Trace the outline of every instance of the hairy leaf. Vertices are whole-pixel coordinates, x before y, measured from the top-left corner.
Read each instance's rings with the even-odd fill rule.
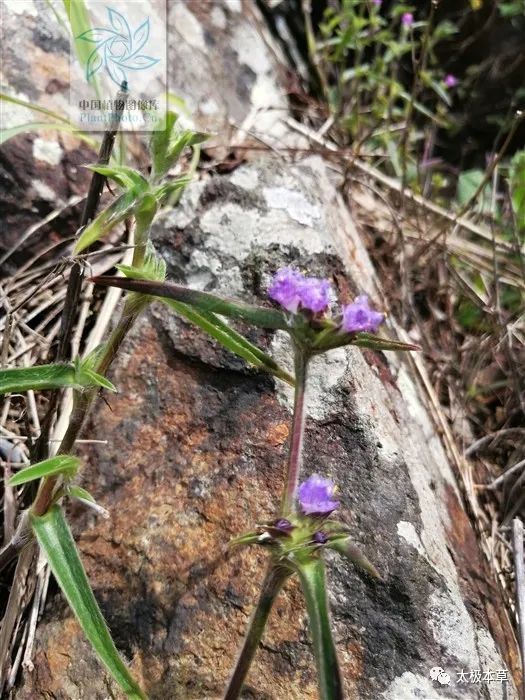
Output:
[[[57,389],[65,387],[79,388],[105,384],[109,380],[106,380],[95,373],[86,374],[73,363],[57,364],[42,365],[25,368],[16,368],[0,370],[0,394],[38,390]],[[110,384],[109,388],[114,387]]]
[[[127,697],[133,700],[144,700],[148,698],[130,674],[126,664],[119,654],[91,589],[70,530],[60,507],[55,505],[42,517],[30,516],[32,526],[39,544],[46,556],[53,574],[87,638],[100,659]]]

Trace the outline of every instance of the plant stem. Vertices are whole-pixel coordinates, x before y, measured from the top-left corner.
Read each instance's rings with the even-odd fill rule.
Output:
[[[70,272],[60,326],[57,352],[54,362],[62,362],[68,359],[68,349],[78,308],[84,275],[84,267],[81,262],[75,261]],[[121,89],[117,94],[115,102],[117,106],[108,129],[104,134],[97,161],[97,165],[107,165],[110,159],[117,133],[119,129],[128,89],[123,85]],[[49,452],[48,444],[51,428],[55,415],[60,394],[58,390],[51,395],[48,408],[42,421],[40,434],[32,451],[31,458],[33,462],[41,461],[47,457]],[[95,217],[105,183],[106,177],[95,172],[92,176],[80,222],[79,232]]]
[[[134,323],[144,305],[139,302],[136,296],[130,296],[126,299],[120,320],[107,341],[105,350],[96,368],[97,373],[104,375],[117,355],[124,339]],[[98,392],[98,386],[81,392],[76,392],[72,416],[57,453],[66,454],[72,450],[75,442],[83,427],[88,415],[90,407]],[[60,477],[57,475],[44,478],[31,509],[34,515],[39,516],[44,515],[53,503],[53,496],[55,488]]]
[[[295,378],[294,411],[292,425],[290,449],[285,491],[283,495],[281,510],[282,515],[286,515],[292,511],[297,488],[302,460],[305,414],[305,394],[309,353],[299,346],[295,344],[295,354],[294,358]]]
[[[263,634],[270,611],[276,598],[284,583],[289,576],[291,572],[284,568],[277,565],[271,561],[261,588],[259,599],[250,621],[243,645],[224,696],[224,700],[236,700],[240,695],[245,680]]]

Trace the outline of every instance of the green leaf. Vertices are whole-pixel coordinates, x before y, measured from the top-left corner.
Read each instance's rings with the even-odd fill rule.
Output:
[[[74,254],[77,254],[94,243],[101,238],[115,226],[131,216],[136,205],[138,193],[131,189],[126,191],[119,196],[91,222],[88,224],[81,234],[75,245]]]
[[[157,180],[164,176],[169,168],[167,165],[167,154],[172,133],[179,116],[172,111],[167,111],[165,119],[165,130],[154,130],[150,140],[150,150],[152,162],[152,179]]]
[[[33,390],[39,390],[56,389],[66,387],[71,387],[75,388],[91,386],[98,383],[93,377],[88,377],[78,373],[78,368],[72,363],[66,364],[56,364],[42,365],[25,368],[14,368],[0,371],[0,394]]]
[[[68,455],[58,455],[22,469],[10,478],[9,483],[10,486],[16,486],[48,476],[60,474],[71,477],[77,472],[81,462],[79,458]]]
[[[154,189],[153,192],[160,206],[164,206],[169,203],[170,198],[175,194],[178,193],[188,185],[192,178],[184,176],[174,180],[166,182]]]
[[[53,574],[87,638],[100,659],[127,697],[133,700],[147,700],[147,697],[133,678],[116,648],[90,586],[70,530],[60,507],[55,504],[45,516],[38,517],[30,515],[31,523],[39,544],[46,556]]]
[[[509,175],[512,204],[517,224],[518,230],[525,230],[525,149],[515,154],[511,162],[511,166]]]
[[[189,305],[169,299],[162,300],[178,314],[204,331],[227,349],[244,359],[250,364],[271,374],[294,386],[294,380],[292,376],[280,367],[273,359],[211,312],[197,311]]]
[[[67,491],[68,495],[73,498],[76,498],[83,501],[87,501],[90,503],[96,503],[95,498],[85,489],[77,485],[69,485]]]
[[[417,351],[421,349],[419,346],[385,338],[369,333],[362,332],[358,333],[345,333],[336,329],[329,332],[324,331],[314,343],[313,348],[314,352],[318,353],[348,345],[353,345],[366,348],[385,351]]]
[[[173,283],[144,280],[134,280],[111,276],[101,276],[90,279],[93,283],[105,286],[113,286],[146,295],[172,299],[189,305],[199,310],[242,320],[261,328],[290,330],[286,316],[279,310],[251,305],[205,292],[190,289]]]
[[[80,386],[99,386],[116,393],[116,387],[108,379],[97,372],[96,368],[106,347],[102,344],[96,348],[84,358],[76,358],[74,362],[77,375],[77,381]]]
[[[130,266],[122,264],[116,265],[117,269],[130,279],[146,279],[164,282],[166,274],[166,264],[162,257],[158,255],[150,241],[147,241],[146,250],[143,262],[141,266]]]
[[[343,700],[342,680],[330,624],[326,585],[325,568],[323,560],[319,559],[311,559],[304,563],[296,564],[302,589],[306,603],[318,674],[319,689],[321,700]]]
[[[201,143],[208,138],[207,134],[181,129],[178,126],[178,115],[169,110],[166,115],[165,130],[157,130],[153,132],[150,142],[150,149],[152,161],[152,181],[157,181],[164,177],[170,169],[174,166],[180,155],[185,147],[191,147]]]
[[[144,191],[149,188],[148,180],[138,171],[132,168],[124,166],[107,166],[94,164],[84,166],[90,170],[96,172],[108,178],[113,180],[118,184],[125,189],[135,188],[135,191],[139,192]]]
[[[326,546],[344,556],[357,567],[363,570],[376,579],[382,580],[382,577],[374,566],[351,540],[348,536],[342,536],[344,537],[331,538]]]

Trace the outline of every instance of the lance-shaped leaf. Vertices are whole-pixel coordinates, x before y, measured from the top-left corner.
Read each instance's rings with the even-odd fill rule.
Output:
[[[294,380],[292,376],[278,365],[272,358],[243,336],[232,328],[211,312],[197,311],[189,305],[169,299],[162,300],[179,315],[200,328],[226,348],[242,358],[250,364],[271,374],[294,386]]]
[[[65,364],[53,364],[36,366],[25,368],[14,368],[0,371],[0,394],[37,390],[58,389],[68,387],[77,388],[85,388],[99,385],[115,391],[114,386],[107,380],[91,370],[87,371],[77,363],[67,363]]]
[[[97,503],[95,499],[86,489],[74,484],[67,484],[66,488],[66,492],[69,497],[77,499],[84,505],[92,509],[104,518],[109,518],[110,514],[109,511]]]
[[[185,176],[164,183],[153,190],[153,193],[157,200],[160,206],[164,206],[169,203],[170,198],[185,188],[192,178]]]
[[[74,253],[77,254],[101,238],[115,226],[131,216],[137,204],[137,199],[140,193],[132,189],[124,192],[119,196],[91,222],[84,229],[81,234],[75,245]]]
[[[68,477],[74,476],[82,462],[79,458],[69,455],[58,455],[22,469],[10,478],[9,483],[10,486],[17,486],[43,477],[61,474]]]
[[[337,330],[333,330],[329,332],[325,330],[319,336],[313,345],[314,352],[318,353],[348,345],[354,345],[361,347],[378,350],[389,351],[417,351],[422,349],[418,345],[405,343],[397,340],[392,340],[366,332],[350,333],[345,333]]]
[[[305,598],[317,669],[320,695],[321,700],[343,700],[343,694],[342,681],[330,624],[326,585],[325,567],[322,559],[316,558],[297,564],[297,568],[303,593]]]
[[[167,111],[165,122],[165,130],[154,130],[150,143],[150,147],[152,162],[152,180],[156,182],[166,175],[169,170],[174,166],[180,155],[185,147],[193,146],[203,142],[208,138],[207,134],[181,129],[177,125],[178,115],[171,111]]]
[[[131,675],[124,660],[119,655],[90,586],[70,530],[60,507],[55,505],[44,516],[38,517],[31,515],[30,520],[38,542],[46,556],[52,571],[64,595],[78,620],[83,631],[100,659],[127,697],[133,700],[145,700],[147,697]]]
[[[187,304],[199,310],[245,321],[260,328],[289,330],[289,326],[285,315],[279,310],[255,306],[209,293],[190,289],[180,285],[166,282],[158,282],[147,280],[135,280],[109,276],[101,276],[90,279],[93,283],[105,286],[113,286],[147,295],[168,298]]]
[[[140,172],[132,168],[124,166],[107,166],[94,164],[85,166],[87,169],[100,174],[114,181],[125,189],[135,188],[138,193],[149,189],[149,183]]]
[[[376,579],[382,580],[382,578],[378,571],[374,566],[352,541],[348,536],[342,536],[344,537],[331,538],[326,546],[344,556],[357,567],[363,570]]]

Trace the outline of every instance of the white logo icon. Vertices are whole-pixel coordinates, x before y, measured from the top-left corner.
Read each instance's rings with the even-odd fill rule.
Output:
[[[445,672],[443,668],[439,667],[434,667],[430,670],[429,674],[432,680],[437,681],[442,685],[450,685],[451,680],[449,674]]]

